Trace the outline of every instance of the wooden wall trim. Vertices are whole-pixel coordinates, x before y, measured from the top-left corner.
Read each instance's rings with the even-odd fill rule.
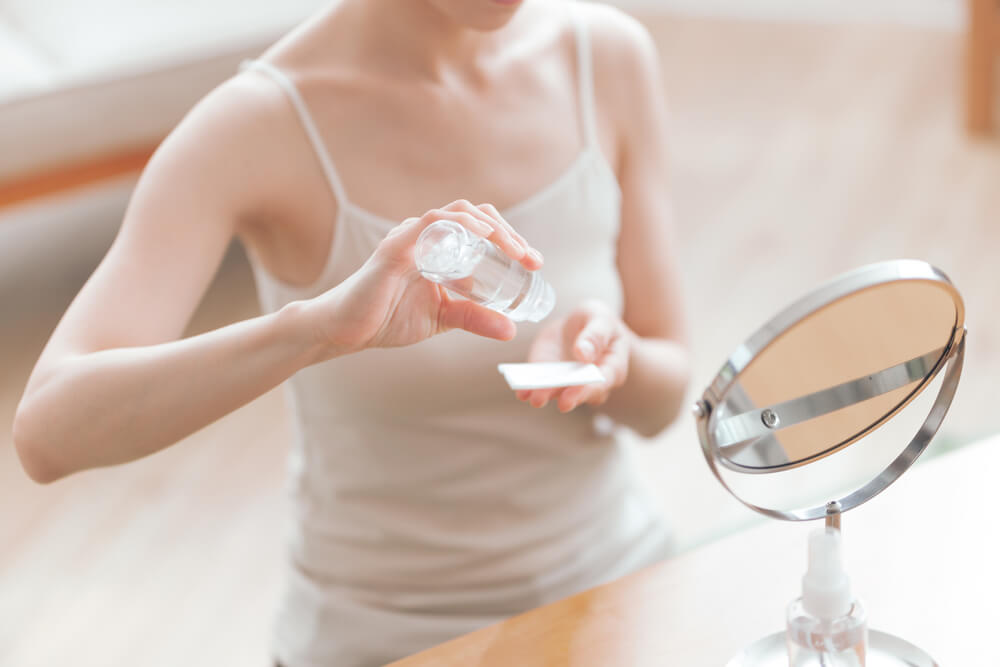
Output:
[[[138,174],[145,166],[157,146],[147,145],[41,170],[6,182],[0,182],[0,210],[16,205],[131,174]]]
[[[1000,20],[997,0],[967,0],[967,13],[968,19],[965,38],[964,71],[964,101],[965,125],[968,132],[974,135],[990,134],[993,129],[994,123],[994,108],[996,91],[995,76]]]

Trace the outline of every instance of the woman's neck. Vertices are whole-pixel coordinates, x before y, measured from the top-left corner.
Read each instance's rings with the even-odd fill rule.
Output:
[[[508,26],[488,31],[477,30],[457,22],[442,12],[428,0],[344,0],[340,9],[350,14],[356,29],[357,43],[368,63],[392,71],[439,81],[454,75],[476,77],[482,58],[495,50]]]

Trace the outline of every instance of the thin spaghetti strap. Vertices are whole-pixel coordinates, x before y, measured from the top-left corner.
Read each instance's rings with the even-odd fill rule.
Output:
[[[592,55],[588,30],[581,16],[576,12],[573,17],[577,50],[578,90],[581,121],[584,133],[584,139],[587,146],[598,146],[593,77]]]
[[[293,106],[297,114],[318,159],[324,174],[339,206],[343,207],[348,205],[346,194],[331,158],[308,108],[298,89],[290,78],[278,68],[266,62],[255,60],[247,60],[241,64],[240,71],[258,71],[268,76],[283,89]]]

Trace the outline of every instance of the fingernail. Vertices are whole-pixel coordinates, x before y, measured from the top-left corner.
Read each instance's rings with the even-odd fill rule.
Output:
[[[539,251],[533,248],[528,250],[528,254],[539,263],[543,262],[543,257]]]
[[[585,359],[589,359],[593,357],[596,351],[596,349],[592,343],[588,341],[583,341],[578,344],[578,349],[580,353]]]

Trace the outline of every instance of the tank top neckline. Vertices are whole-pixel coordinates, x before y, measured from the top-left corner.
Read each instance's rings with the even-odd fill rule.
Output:
[[[592,158],[596,158],[600,165],[610,171],[610,166],[599,151],[595,151],[591,145],[585,145],[576,155],[574,159],[557,175],[544,185],[516,203],[499,210],[502,217],[506,219],[514,218],[554,195],[571,180],[588,162]],[[388,229],[397,226],[400,222],[378,214],[364,207],[355,204],[352,200],[337,204],[344,214],[350,213],[371,223]]]

